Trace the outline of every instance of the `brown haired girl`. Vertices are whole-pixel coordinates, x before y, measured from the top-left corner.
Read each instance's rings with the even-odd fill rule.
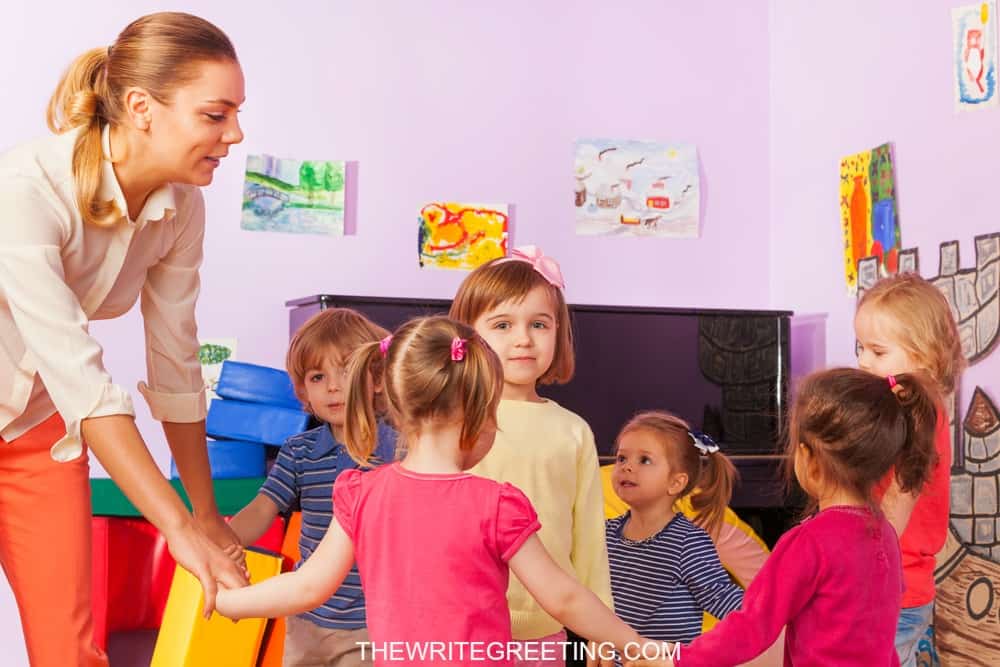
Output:
[[[723,568],[710,534],[717,531],[729,502],[736,473],[735,468],[707,435],[691,431],[686,421],[665,412],[642,412],[631,419],[623,428],[616,441],[616,463],[611,476],[615,493],[631,508],[623,515],[605,522],[615,610],[629,625],[644,635],[664,641],[689,642],[701,633],[704,611],[720,619],[741,605],[743,593]],[[675,501],[688,495],[697,517],[694,523],[676,510]]]
[[[243,76],[232,43],[216,26],[188,14],[164,13],[145,16],[126,27],[111,46],[92,49],[73,61],[49,102],[48,122],[56,136],[24,144],[0,156],[0,315],[0,511],[0,555],[19,606],[30,660],[36,667],[106,664],[106,657],[93,646],[90,610],[90,504],[87,448],[91,449],[125,494],[165,536],[175,560],[202,580],[208,613],[213,608],[217,579],[232,587],[246,582],[239,569],[219,548],[236,542],[215,504],[205,444],[205,404],[194,315],[205,222],[204,204],[198,186],[209,184],[222,157],[243,138],[235,112],[244,99]],[[130,395],[114,383],[102,364],[100,345],[87,333],[90,320],[122,316],[140,297],[146,336],[148,382],[138,385],[155,419],[160,420],[194,510],[193,518],[156,467],[135,425]]]
[[[933,425],[937,419],[936,390],[915,374],[881,377],[860,370],[841,368],[818,373],[804,379],[794,403],[788,448],[793,474],[812,502],[813,515],[783,535],[746,593],[741,609],[732,612],[713,629],[682,648],[677,665],[726,667],[745,663],[768,648],[785,626],[785,664],[836,665],[843,667],[892,667],[899,664],[894,642],[902,588],[901,552],[895,530],[880,509],[874,493],[875,485],[891,470],[902,491],[917,494],[930,478],[935,458]],[[670,665],[670,661],[635,661],[633,665]]]
[[[539,537],[558,564],[611,606],[611,590],[605,539],[602,488],[593,431],[582,417],[537,393],[538,385],[570,382],[575,368],[571,320],[563,292],[564,283],[558,263],[533,245],[514,249],[510,257],[497,259],[477,268],[461,284],[450,310],[450,316],[473,327],[498,355],[503,369],[503,395],[497,412],[499,429],[494,448],[472,472],[500,482],[508,482],[523,490],[543,519]],[[517,580],[512,580],[507,596],[515,639],[529,646],[540,641],[555,642],[567,640],[565,630]],[[519,661],[518,667],[558,667],[566,663],[560,657]]]

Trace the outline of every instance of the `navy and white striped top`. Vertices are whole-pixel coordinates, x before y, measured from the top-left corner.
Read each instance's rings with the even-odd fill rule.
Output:
[[[282,447],[272,468],[260,492],[276,503],[281,513],[287,512],[298,498],[302,512],[302,529],[299,544],[302,557],[296,568],[311,555],[325,534],[333,515],[333,484],[341,472],[359,467],[351,458],[344,445],[336,441],[329,426],[324,425],[289,438]],[[358,569],[354,564],[341,586],[322,606],[299,616],[321,627],[335,629],[358,629],[366,626],[365,604]],[[380,463],[390,463],[395,459],[396,432],[389,426],[380,422],[378,426],[378,440],[375,455]]]
[[[720,619],[743,603],[743,590],[731,580],[721,564],[713,542],[706,532],[679,513],[656,535],[641,541],[628,540],[621,534],[630,516],[626,514],[606,521],[606,537],[615,613],[643,637],[670,642],[689,642],[701,633],[704,610]]]

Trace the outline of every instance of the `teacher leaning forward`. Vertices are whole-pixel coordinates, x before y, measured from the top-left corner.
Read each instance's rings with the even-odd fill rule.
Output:
[[[165,536],[174,559],[201,580],[208,611],[213,607],[217,580],[227,587],[245,584],[244,571],[222,551],[237,542],[215,504],[205,443],[206,406],[198,354],[195,317],[205,220],[201,186],[209,184],[221,158],[243,137],[236,115],[244,96],[244,79],[234,48],[224,33],[204,20],[180,12],[146,15],[125,28],[111,47],[90,50],[72,63],[51,99],[47,121],[57,135],[19,146],[0,157],[0,560],[17,600],[32,667],[106,666],[107,658],[93,645],[91,611],[91,512],[87,451],[88,447],[131,501]],[[102,364],[102,348],[88,333],[89,320],[119,317],[139,299],[144,321],[148,382],[138,386],[163,430],[195,512],[192,516],[156,467],[134,423],[131,397],[112,381]]]

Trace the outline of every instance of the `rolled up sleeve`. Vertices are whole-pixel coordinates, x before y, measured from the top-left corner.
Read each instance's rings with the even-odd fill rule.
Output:
[[[176,226],[177,234],[171,249],[158,263],[149,269],[141,295],[141,307],[145,331],[148,383],[139,383],[139,389],[146,400],[155,420],[188,423],[204,420],[206,415],[206,401],[199,354],[195,309],[200,287],[199,269],[202,262],[205,218],[204,202],[199,189],[185,191],[186,198],[179,202],[176,218],[168,223]]]
[[[52,203],[32,180],[15,176],[6,179],[0,193],[0,211],[9,218],[0,224],[0,286],[26,350],[22,365],[37,371],[53,403],[66,424],[67,435],[53,446],[53,458],[65,462],[78,457],[82,450],[80,426],[83,419],[116,414],[134,415],[131,398],[123,389],[113,383],[103,364],[103,349],[89,333],[88,321],[77,296],[66,283],[61,254],[68,227]]]

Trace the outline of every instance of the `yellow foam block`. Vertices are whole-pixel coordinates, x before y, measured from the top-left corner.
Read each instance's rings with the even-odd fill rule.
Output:
[[[201,614],[204,599],[199,581],[192,575],[178,566],[174,575],[150,667],[254,667],[267,621],[263,619],[245,619],[236,623],[215,613],[208,621]],[[253,584],[280,573],[282,560],[280,555],[248,549],[246,553],[247,564]]]

